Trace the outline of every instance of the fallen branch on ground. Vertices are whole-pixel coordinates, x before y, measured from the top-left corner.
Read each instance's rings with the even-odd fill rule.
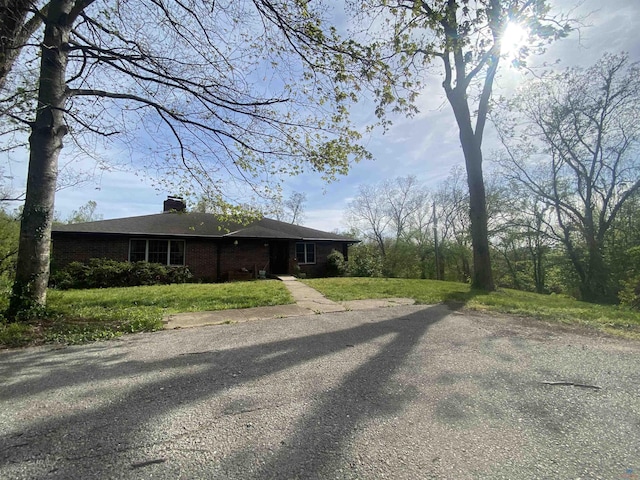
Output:
[[[572,382],[564,381],[542,381],[541,383],[548,385],[574,386],[584,388],[590,388],[598,390],[602,388],[600,386],[584,384]]]

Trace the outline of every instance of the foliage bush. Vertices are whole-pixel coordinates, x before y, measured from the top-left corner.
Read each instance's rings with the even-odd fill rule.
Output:
[[[627,252],[627,259],[629,267],[627,271],[627,278],[620,283],[622,287],[618,295],[621,304],[637,309],[640,309],[640,246],[631,248]]]
[[[383,276],[391,278],[420,278],[421,274],[421,265],[420,260],[417,254],[417,248],[408,242],[398,241],[396,243],[387,247],[387,252],[382,265]]]
[[[0,281],[12,280],[15,270],[17,256],[20,224],[18,216],[14,214],[9,214],[0,208]]]
[[[346,272],[346,264],[342,253],[334,249],[330,253],[327,257],[327,276],[332,277],[343,276]]]
[[[382,277],[382,260],[378,251],[374,245],[366,244],[361,244],[351,248],[349,258],[347,269],[347,275],[354,277]]]
[[[101,259],[90,259],[87,264],[80,262],[72,262],[65,267],[53,273],[51,277],[51,286],[60,289],[76,289],[122,287],[179,283],[184,283],[193,277],[187,267],[179,266],[175,267],[146,262],[121,262],[113,260],[99,258]]]

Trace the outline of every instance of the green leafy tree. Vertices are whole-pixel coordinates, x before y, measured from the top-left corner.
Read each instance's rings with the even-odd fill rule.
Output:
[[[626,277],[622,282],[622,288],[619,293],[619,299],[622,304],[636,309],[640,309],[640,245],[627,250]]]
[[[347,269],[347,275],[355,277],[378,277],[382,276],[382,259],[376,244],[364,242],[350,247],[349,252],[349,259]]]
[[[401,242],[409,239],[411,231],[424,226],[425,222],[422,216],[428,209],[429,200],[426,190],[420,185],[415,176],[393,178],[373,185],[360,185],[356,197],[348,204],[347,219],[351,226],[377,245],[383,259]],[[393,274],[393,257],[387,263],[388,273]]]
[[[526,47],[520,48],[516,60],[523,64],[528,54],[541,49],[547,42],[567,35],[571,25],[563,18],[549,18],[549,2],[545,0],[480,0],[473,2],[466,0],[361,0],[352,2],[352,6],[364,20],[373,19],[367,34],[374,38],[370,43],[371,50],[378,53],[378,59],[391,67],[384,72],[376,91],[379,101],[377,112],[382,116],[388,107],[411,114],[416,111],[414,101],[420,89],[419,80],[433,63],[439,61],[442,67],[443,88],[456,120],[465,161],[469,196],[470,231],[473,255],[472,284],[477,288],[492,290],[494,286],[490,259],[488,221],[485,186],[483,176],[483,157],[482,144],[494,83],[503,52],[502,40],[509,23],[518,23],[528,28],[529,36]],[[375,77],[376,69],[371,69],[370,76]],[[380,26],[381,19],[385,24]]]
[[[619,289],[625,288],[628,283],[630,275],[630,250],[640,245],[640,192],[637,192],[635,195],[628,199],[620,210],[607,235],[605,242],[606,261],[611,267],[612,283]],[[640,269],[636,269],[636,273],[640,273]]]
[[[81,206],[76,210],[72,211],[65,223],[71,224],[89,222],[102,220],[104,215],[96,213],[97,206],[97,202],[90,200],[86,204]]]
[[[612,276],[612,265],[608,262],[607,239],[625,205],[635,197],[640,190],[640,112],[640,64],[630,62],[628,56],[607,54],[594,66],[586,69],[573,68],[527,84],[510,104],[512,116],[504,121],[501,135],[508,154],[509,176],[526,187],[531,194],[542,199],[553,209],[555,217],[554,236],[563,245],[577,275],[582,299],[595,302],[615,300],[617,287]]]
[[[441,239],[442,263],[442,270],[444,274],[442,278],[464,282],[468,282],[471,277],[471,241],[469,228],[468,201],[469,193],[465,186],[465,178],[464,171],[460,168],[454,167],[449,176],[439,186],[435,196],[435,201],[437,206],[436,211]]]
[[[494,205],[491,224],[491,237],[492,249],[498,254],[494,258],[494,271],[496,275],[496,283],[501,286],[544,293],[546,289],[545,283],[548,260],[547,256],[551,248],[559,244],[552,239],[553,211],[544,199],[531,195],[529,191],[519,183],[507,180],[511,173],[498,171],[491,177],[498,179],[498,188],[489,190],[490,205]]]
[[[0,278],[5,282],[12,278],[15,272],[15,264],[18,250],[19,228],[19,220],[17,216],[0,209]]]
[[[278,176],[313,170],[328,179],[347,172],[351,160],[368,156],[357,144],[359,133],[349,125],[348,113],[359,84],[353,82],[356,71],[350,61],[360,54],[354,42],[343,42],[332,28],[325,28],[322,5],[290,0],[216,1],[134,0],[116,3],[105,0],[51,0],[47,2],[3,2],[0,101],[4,133],[19,127],[29,132],[29,168],[11,313],[45,301],[49,270],[49,250],[59,158],[65,137],[89,152],[97,139],[133,148],[138,140],[149,153],[145,162],[134,161],[133,168],[157,171],[162,182],[181,183],[184,190],[205,189],[220,211],[230,210],[247,189],[257,194],[270,189]]]

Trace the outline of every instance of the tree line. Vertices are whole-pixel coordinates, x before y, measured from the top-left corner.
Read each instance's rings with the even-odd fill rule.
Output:
[[[360,186],[356,196],[347,208],[347,221],[351,234],[364,240],[351,248],[349,254],[349,274],[356,276],[432,279],[471,283],[473,266],[468,211],[468,194],[462,169],[454,168],[448,178],[430,192],[413,177],[400,177],[378,184]],[[583,278],[576,268],[562,239],[554,234],[553,210],[548,205],[525,196],[526,192],[507,178],[496,174],[487,185],[489,232],[492,266],[497,286],[539,293],[562,293],[591,302],[614,303],[624,296],[628,303],[637,302],[640,268],[640,195],[631,197],[605,236],[601,263],[604,270],[594,273],[606,281],[605,295],[587,297]],[[575,237],[573,246],[587,250],[587,240]],[[410,199],[402,208],[403,216],[398,216],[397,203],[400,198]],[[589,262],[585,254],[581,260]]]
[[[592,67],[571,69],[528,82],[510,100],[494,106],[494,119],[503,147],[497,151],[486,186],[488,235],[497,285],[539,292],[562,292],[593,302],[615,302],[620,295],[632,296],[639,286],[637,259],[640,242],[640,127],[640,66],[630,61],[626,54],[607,54]],[[433,192],[429,192],[413,177],[401,177],[375,185],[363,185],[349,206],[347,218],[354,229],[368,239],[365,244],[354,249],[355,262],[361,262],[359,255],[370,256],[366,264],[378,266],[365,274],[469,281],[473,276],[468,191],[464,186],[464,172],[458,168]]]

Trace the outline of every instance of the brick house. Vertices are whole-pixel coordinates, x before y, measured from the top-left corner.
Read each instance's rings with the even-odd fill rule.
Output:
[[[325,276],[327,266],[327,257],[332,250],[337,250],[347,257],[348,246],[359,241],[348,237],[265,218],[246,225],[221,222],[212,214],[184,212],[184,205],[180,200],[169,197],[164,206],[164,213],[75,224],[54,226],[52,234],[52,263],[55,269],[74,261],[86,262],[92,258],[108,258],[120,261],[146,261],[168,265],[187,266],[197,281],[219,281],[255,278],[262,269],[269,274],[294,274],[298,270],[312,277]]]

